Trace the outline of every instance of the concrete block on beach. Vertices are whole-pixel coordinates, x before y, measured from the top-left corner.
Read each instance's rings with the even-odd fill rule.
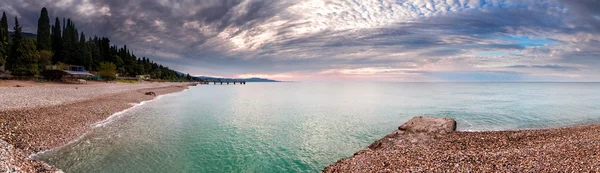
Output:
[[[399,127],[398,129],[409,132],[420,133],[437,133],[444,134],[456,131],[456,121],[451,118],[432,117],[422,116],[418,116],[413,118]]]

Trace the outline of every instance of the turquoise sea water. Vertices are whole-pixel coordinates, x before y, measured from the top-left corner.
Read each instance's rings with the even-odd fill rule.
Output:
[[[95,128],[93,132],[62,148],[46,152],[38,157],[68,172],[316,172],[344,157],[349,156],[396,129],[400,125],[414,116],[424,115],[456,118],[459,131],[505,130],[558,127],[600,122],[600,83],[249,83],[245,85],[216,86],[212,85],[194,87],[183,92],[163,96],[159,99],[145,103],[116,116]]]

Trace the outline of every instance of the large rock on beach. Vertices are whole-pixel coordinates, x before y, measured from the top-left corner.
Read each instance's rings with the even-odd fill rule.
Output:
[[[432,117],[422,116],[418,116],[413,118],[399,127],[398,129],[409,132],[418,133],[437,133],[444,134],[456,131],[456,121],[451,118]]]
[[[342,159],[333,164],[326,167],[322,172],[361,172],[499,172],[600,172],[600,139],[600,125],[586,125],[564,128],[533,130],[498,131],[482,132],[465,132],[455,131],[456,125],[455,121],[449,118],[415,117],[404,124],[397,130],[356,153],[351,157]]]

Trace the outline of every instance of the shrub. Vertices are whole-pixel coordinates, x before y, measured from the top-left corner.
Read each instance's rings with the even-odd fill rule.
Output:
[[[99,70],[97,74],[105,80],[110,81],[115,80],[116,78],[117,71],[116,69],[116,65],[112,63],[102,62],[99,67],[98,70]]]
[[[50,51],[46,50],[42,50],[38,52],[39,55],[38,64],[40,71],[40,72],[46,70],[48,65],[51,65],[51,58],[53,57],[53,53]]]

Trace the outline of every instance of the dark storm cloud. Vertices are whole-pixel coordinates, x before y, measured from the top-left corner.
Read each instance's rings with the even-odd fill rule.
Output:
[[[562,0],[569,9],[570,13],[574,14],[569,20],[573,20],[573,22],[577,24],[578,28],[583,29],[589,32],[593,32],[597,33],[600,32],[600,9],[600,1],[594,0]]]

